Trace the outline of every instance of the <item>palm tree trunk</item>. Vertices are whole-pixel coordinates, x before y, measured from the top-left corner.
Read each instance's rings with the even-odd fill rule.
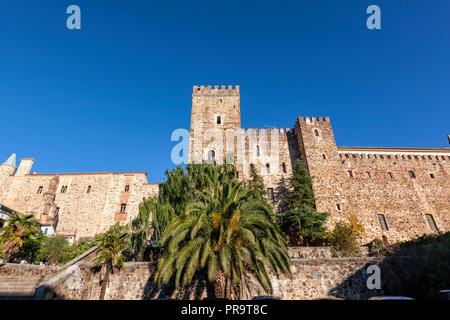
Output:
[[[109,263],[106,263],[105,266],[105,270],[104,277],[102,283],[99,300],[104,300],[105,298],[107,285],[109,278]]]
[[[222,270],[218,269],[220,270],[217,270],[214,287],[214,298],[217,299],[225,299],[226,297],[226,277]]]

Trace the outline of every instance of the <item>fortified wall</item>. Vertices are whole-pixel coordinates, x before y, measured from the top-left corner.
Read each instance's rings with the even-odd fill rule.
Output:
[[[158,184],[148,184],[146,173],[140,172],[118,173],[78,173],[44,174],[30,173],[34,159],[23,159],[16,171],[15,154],[4,164],[0,165],[0,203],[5,206],[24,214],[33,214],[41,224],[45,232],[52,228],[59,235],[65,236],[71,241],[92,237],[98,233],[106,231],[109,227],[117,222],[125,224],[131,221],[138,213],[139,204],[144,197],[150,197],[158,194]]]
[[[251,165],[255,167],[262,176],[267,190],[268,198],[277,209],[289,187],[287,181],[292,175],[292,169],[296,159],[301,159],[311,175],[317,210],[330,213],[326,226],[331,229],[336,221],[348,220],[350,214],[354,214],[363,225],[366,231],[360,242],[365,244],[376,238],[382,239],[387,243],[411,239],[426,234],[450,231],[450,148],[393,148],[341,147],[336,144],[329,117],[298,117],[293,129],[241,129],[240,96],[239,86],[194,86],[192,100],[189,163],[208,161],[220,164],[226,162],[236,164],[239,178],[244,180],[249,178]],[[272,146],[277,141],[277,150]]]

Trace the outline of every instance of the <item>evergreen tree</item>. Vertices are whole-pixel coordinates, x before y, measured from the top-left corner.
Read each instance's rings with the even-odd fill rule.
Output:
[[[291,189],[286,199],[281,206],[284,211],[281,216],[281,228],[289,237],[289,241],[291,245],[295,245],[304,244],[308,245],[318,239],[324,238],[325,234],[325,230],[324,223],[328,214],[316,211],[315,203],[311,179],[301,160],[297,160],[294,167],[292,176],[289,182]]]

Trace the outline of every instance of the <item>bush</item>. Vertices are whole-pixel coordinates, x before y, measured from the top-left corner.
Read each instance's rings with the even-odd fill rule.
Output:
[[[376,255],[381,255],[385,248],[384,243],[382,240],[377,238],[377,239],[372,240],[369,245],[369,249],[371,254]]]
[[[331,252],[333,257],[344,257],[361,256],[360,245],[359,247],[358,239],[364,232],[364,228],[357,220],[355,216],[351,215],[349,223],[339,222],[335,223],[335,226],[333,230],[327,234],[327,239],[329,244],[331,248]]]

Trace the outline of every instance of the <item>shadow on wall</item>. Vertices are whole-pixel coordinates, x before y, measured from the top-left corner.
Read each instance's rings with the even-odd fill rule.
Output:
[[[31,297],[30,299],[39,300],[65,300],[59,296],[53,288],[47,285],[42,285],[37,288],[36,289],[35,293]]]
[[[424,289],[421,287],[420,280],[423,275],[424,271],[420,261],[419,257],[403,256],[392,256],[390,257],[381,257],[366,265],[355,272],[338,285],[329,291],[329,295],[339,298],[357,300],[365,300],[371,297],[384,295],[397,296],[406,296],[414,298],[421,298],[420,291]],[[368,273],[368,268],[372,265],[379,265],[380,271],[381,289],[369,289],[367,284],[368,278],[375,274],[372,272]]]

